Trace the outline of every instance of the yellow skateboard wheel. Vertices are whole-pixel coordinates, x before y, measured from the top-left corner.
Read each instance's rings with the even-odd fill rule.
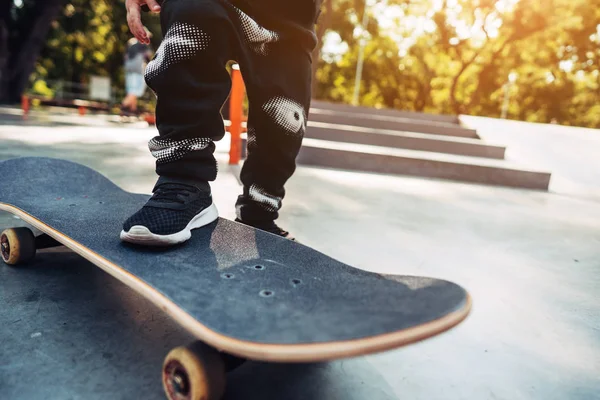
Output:
[[[9,265],[17,265],[24,264],[30,261],[34,258],[36,252],[35,237],[33,233],[30,229],[24,227],[5,229],[0,236],[0,249],[3,261]]]
[[[225,391],[225,367],[221,356],[216,350],[201,342],[196,342],[188,346],[176,348],[170,351],[164,360],[162,378],[164,390],[169,400],[220,400]]]

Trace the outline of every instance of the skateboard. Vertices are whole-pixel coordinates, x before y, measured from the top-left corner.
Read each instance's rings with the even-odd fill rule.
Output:
[[[1,255],[6,264],[22,269],[34,257],[37,249],[61,245],[68,247],[156,305],[199,340],[189,345],[175,348],[167,354],[162,367],[162,379],[167,399],[220,399],[224,393],[226,373],[245,360],[273,362],[319,362],[388,351],[435,336],[457,325],[467,317],[471,308],[471,298],[464,288],[450,281],[418,276],[383,275],[354,268],[304,245],[223,218],[194,231],[190,240],[178,246],[167,248],[146,248],[122,242],[119,238],[122,222],[146,202],[150,195],[127,192],[99,173],[83,165],[59,159],[36,157],[25,157],[0,161],[0,209],[12,213],[42,233],[37,236],[27,227],[7,229],[0,236]]]

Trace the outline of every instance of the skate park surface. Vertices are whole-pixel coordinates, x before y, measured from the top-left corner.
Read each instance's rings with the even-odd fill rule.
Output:
[[[468,117],[462,122],[475,127],[483,137],[508,145],[508,155],[553,173],[549,191],[523,190],[438,180],[343,171],[300,166],[289,182],[279,223],[307,245],[358,268],[381,273],[422,275],[451,280],[465,287],[473,297],[473,312],[463,324],[438,337],[391,352],[322,364],[300,365],[246,364],[229,376],[227,399],[588,399],[600,399],[600,161],[600,137],[598,131]],[[21,272],[3,267],[0,273],[0,291],[26,284],[30,291],[23,314],[17,317],[11,310],[0,310],[0,338],[5,346],[22,346],[24,358],[21,365],[4,365],[0,356],[0,397],[14,399],[57,398],[93,399],[124,398],[163,399],[159,366],[170,348],[187,343],[191,337],[157,309],[106,274],[67,250],[45,250],[31,268]],[[147,142],[157,132],[143,123],[119,124],[103,117],[38,112],[24,123],[16,109],[0,108],[0,160],[20,156],[47,156],[74,160],[98,170],[126,190],[148,193],[155,182],[154,161],[147,149]],[[234,202],[239,191],[238,168],[229,166],[227,136],[217,147],[220,174],[212,189],[221,217],[234,218]],[[69,350],[44,348],[44,330],[63,329],[54,318],[61,315],[78,329],[69,340]],[[42,297],[38,288],[52,281],[58,291],[85,301],[85,307],[58,309],[55,299]],[[19,223],[10,215],[0,214],[0,228]],[[73,272],[58,280],[54,274],[63,269]],[[25,378],[16,372],[34,370]]]

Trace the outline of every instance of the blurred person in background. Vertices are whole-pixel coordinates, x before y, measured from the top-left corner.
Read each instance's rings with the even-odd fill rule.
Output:
[[[134,37],[128,41],[124,61],[125,79],[126,95],[123,100],[121,108],[122,114],[137,114],[137,107],[138,99],[143,96],[146,90],[146,85],[144,77],[144,72],[148,63],[152,57],[152,49],[149,44],[142,43]],[[151,38],[153,34],[146,29],[147,37]]]

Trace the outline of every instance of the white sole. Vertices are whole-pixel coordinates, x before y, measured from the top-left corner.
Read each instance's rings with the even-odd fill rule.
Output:
[[[182,231],[167,235],[160,235],[152,233],[147,227],[139,225],[132,226],[126,233],[123,229],[120,234],[121,241],[149,246],[172,246],[186,241],[191,238],[191,230],[199,228],[214,222],[218,217],[218,211],[216,206],[213,202],[213,204],[194,217]]]

